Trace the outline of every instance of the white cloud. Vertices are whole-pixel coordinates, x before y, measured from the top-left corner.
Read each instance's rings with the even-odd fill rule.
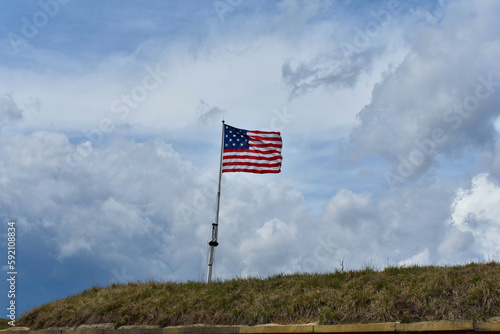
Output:
[[[426,265],[430,264],[429,262],[430,258],[430,254],[429,249],[426,248],[421,252],[409,258],[399,262],[398,265],[402,266],[419,265]]]
[[[385,78],[373,91],[372,101],[358,115],[361,124],[351,132],[351,139],[356,155],[363,157],[374,155],[382,156],[392,163],[395,176],[401,178],[393,183],[400,184],[411,178],[422,175],[435,161],[436,152],[461,154],[468,145],[481,149],[483,145],[494,142],[494,132],[493,121],[499,114],[496,105],[500,103],[499,80],[500,67],[493,59],[500,55],[500,31],[483,23],[493,21],[493,13],[498,13],[500,9],[497,3],[477,1],[465,6],[460,2],[449,3],[443,20],[440,25],[428,28],[419,38],[402,64]]]
[[[457,230],[466,235],[473,236],[466,239],[471,243],[468,247],[473,247],[475,252],[488,259],[498,259],[500,256],[500,246],[498,240],[500,240],[500,209],[498,205],[500,201],[500,187],[489,181],[487,174],[479,174],[472,179],[472,183],[469,189],[459,189],[452,207],[453,211],[451,215],[450,224]]]
[[[28,136],[18,135],[4,142],[1,151],[3,157],[1,165],[3,194],[1,204],[4,211],[19,219],[24,231],[42,234],[52,242],[60,257],[69,257],[83,251],[93,256],[101,255],[104,261],[129,243],[151,237],[151,244],[159,243],[160,247],[167,237],[165,231],[181,228],[193,231],[197,225],[195,221],[175,220],[178,203],[193,203],[188,198],[198,183],[195,170],[189,162],[183,161],[171,147],[160,140],[138,144],[121,140],[112,141],[109,145],[92,149],[84,156],[75,153],[79,147],[69,143],[65,136],[49,132],[38,132]],[[74,165],[66,165],[68,156],[73,156]],[[189,209],[196,214],[204,211]]]
[[[244,268],[243,275],[250,274],[257,271],[261,273],[272,272],[276,273],[283,272],[290,273],[298,269],[293,267],[290,263],[297,254],[295,245],[299,242],[297,232],[297,227],[283,222],[276,218],[266,222],[259,228],[255,226],[256,232],[251,234],[255,237],[244,240],[239,250]]]
[[[320,222],[311,224],[314,236],[309,249],[303,252],[308,256],[303,262],[304,266],[317,270],[331,270],[338,266],[339,260],[344,260],[346,266],[358,268],[364,265],[380,266],[397,263],[413,258],[424,259],[423,255],[428,254],[427,262],[440,262],[443,256],[436,250],[450,229],[446,222],[454,195],[453,184],[431,181],[417,187],[400,190],[392,196],[374,196],[368,193],[355,193],[346,189],[341,189],[333,196],[325,207]],[[472,253],[462,253],[461,259],[469,259]],[[426,254],[420,254],[427,248]]]

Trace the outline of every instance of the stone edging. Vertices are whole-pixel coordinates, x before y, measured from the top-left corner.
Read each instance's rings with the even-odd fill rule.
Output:
[[[446,321],[438,321],[436,322],[401,323],[346,324],[334,325],[319,325],[315,324],[295,325],[277,325],[271,324],[267,325],[247,326],[207,326],[201,325],[189,326],[167,327],[161,328],[157,326],[123,326],[117,329],[113,329],[113,324],[90,325],[85,325],[74,328],[56,328],[37,330],[31,330],[27,328],[12,328],[2,331],[11,334],[284,334],[335,333],[437,333],[453,332],[468,333],[487,333],[489,334],[500,333],[500,322]]]

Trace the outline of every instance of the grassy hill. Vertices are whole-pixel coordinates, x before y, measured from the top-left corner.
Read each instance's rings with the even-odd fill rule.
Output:
[[[40,306],[22,315],[15,325],[38,329],[56,326],[61,327],[100,323],[115,323],[117,327],[124,325],[142,324],[166,326],[199,324],[216,325],[252,325],[269,323],[292,324],[318,321],[323,324],[387,322],[412,322],[438,320],[470,320],[483,321],[500,315],[500,263],[491,262],[483,264],[472,263],[464,266],[442,267],[431,266],[389,267],[382,271],[367,269],[360,271],[337,272],[329,274],[304,274],[280,275],[264,279],[257,278],[239,279],[208,284],[196,282],[178,283],[161,283],[157,282],[113,284],[107,287],[95,287],[70,297]]]

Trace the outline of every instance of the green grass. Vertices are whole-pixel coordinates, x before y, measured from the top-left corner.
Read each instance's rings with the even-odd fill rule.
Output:
[[[390,322],[410,322],[444,320],[467,320],[482,321],[500,315],[500,263],[491,262],[482,264],[472,263],[464,266],[442,267],[431,266],[391,267],[381,271],[367,269],[360,271],[337,272],[329,274],[305,274],[279,275],[264,279],[257,278],[239,279],[208,284],[196,282],[178,283],[162,283],[153,281],[142,283],[112,284],[107,287],[95,287],[70,297],[43,305],[23,314],[16,322],[16,326],[25,326],[35,329],[74,326],[99,323],[114,323],[116,327],[124,325],[142,324],[166,326],[199,324],[216,325],[253,325],[269,323],[292,324],[318,321],[323,324]]]

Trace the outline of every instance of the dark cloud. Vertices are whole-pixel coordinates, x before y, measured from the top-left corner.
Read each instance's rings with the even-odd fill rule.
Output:
[[[13,124],[22,120],[23,118],[23,111],[20,109],[12,96],[7,94],[0,97],[0,131],[5,127]]]
[[[319,87],[324,87],[334,89],[350,88],[354,86],[362,73],[370,69],[375,55],[374,49],[368,49],[361,52],[353,54],[349,59],[342,56],[328,56],[320,55],[310,61],[302,62],[295,66],[292,65],[290,60],[285,62],[282,67],[282,79],[290,94],[290,98],[294,98],[307,93]]]

